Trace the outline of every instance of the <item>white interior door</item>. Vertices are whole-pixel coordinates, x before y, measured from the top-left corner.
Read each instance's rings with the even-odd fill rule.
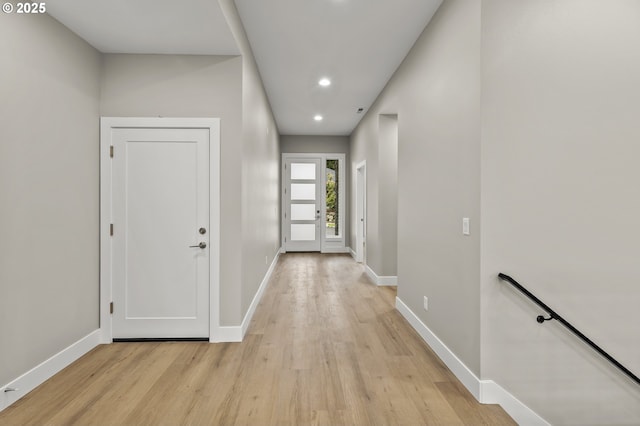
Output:
[[[284,245],[285,251],[320,251],[322,234],[320,229],[321,221],[322,191],[321,167],[322,163],[320,158],[286,158],[285,163],[285,175],[283,193],[285,210],[284,215]]]
[[[113,190],[113,279],[112,286],[114,307],[112,321],[113,338],[207,338],[209,332],[209,129],[137,128],[121,128],[111,130],[114,153],[112,162]]]

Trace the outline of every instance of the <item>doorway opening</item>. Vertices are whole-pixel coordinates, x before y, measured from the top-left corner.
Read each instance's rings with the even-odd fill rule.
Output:
[[[101,251],[100,298],[100,325],[103,343],[111,343],[114,338],[164,339],[204,338],[214,342],[219,328],[220,162],[220,119],[158,118],[117,118],[103,117],[101,121],[100,236]]]
[[[346,233],[345,229],[346,215],[345,154],[302,154],[282,153],[283,174],[282,201],[282,247],[284,252],[304,252],[343,253],[349,251],[346,247]]]

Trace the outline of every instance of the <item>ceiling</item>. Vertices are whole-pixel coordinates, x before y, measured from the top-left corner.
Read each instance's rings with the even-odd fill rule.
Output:
[[[52,0],[47,3],[47,13],[52,16],[101,52],[109,53],[224,55],[236,55],[240,53],[217,0]]]
[[[349,135],[384,87],[443,0],[234,0],[254,53],[281,135]],[[55,0],[47,3],[48,13],[103,53],[123,53],[238,55],[239,51],[218,2],[214,0],[171,1],[167,0]],[[331,79],[331,86],[321,87],[317,82],[324,77]],[[314,115],[322,115],[322,121],[314,121]],[[359,115],[358,108],[365,109]]]

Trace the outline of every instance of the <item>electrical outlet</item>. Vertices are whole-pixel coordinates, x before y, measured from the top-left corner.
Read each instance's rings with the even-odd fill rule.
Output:
[[[428,309],[428,300],[427,296],[424,296],[423,305],[425,311],[429,310]]]

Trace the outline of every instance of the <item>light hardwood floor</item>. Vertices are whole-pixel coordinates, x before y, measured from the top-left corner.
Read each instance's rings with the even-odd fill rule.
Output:
[[[0,425],[323,425],[511,425],[516,423],[498,406],[479,404],[425,344],[394,308],[395,288],[374,286],[366,278],[361,267],[347,255],[283,254],[243,342],[219,344],[189,342],[179,343],[121,343],[99,346],[0,414]]]

